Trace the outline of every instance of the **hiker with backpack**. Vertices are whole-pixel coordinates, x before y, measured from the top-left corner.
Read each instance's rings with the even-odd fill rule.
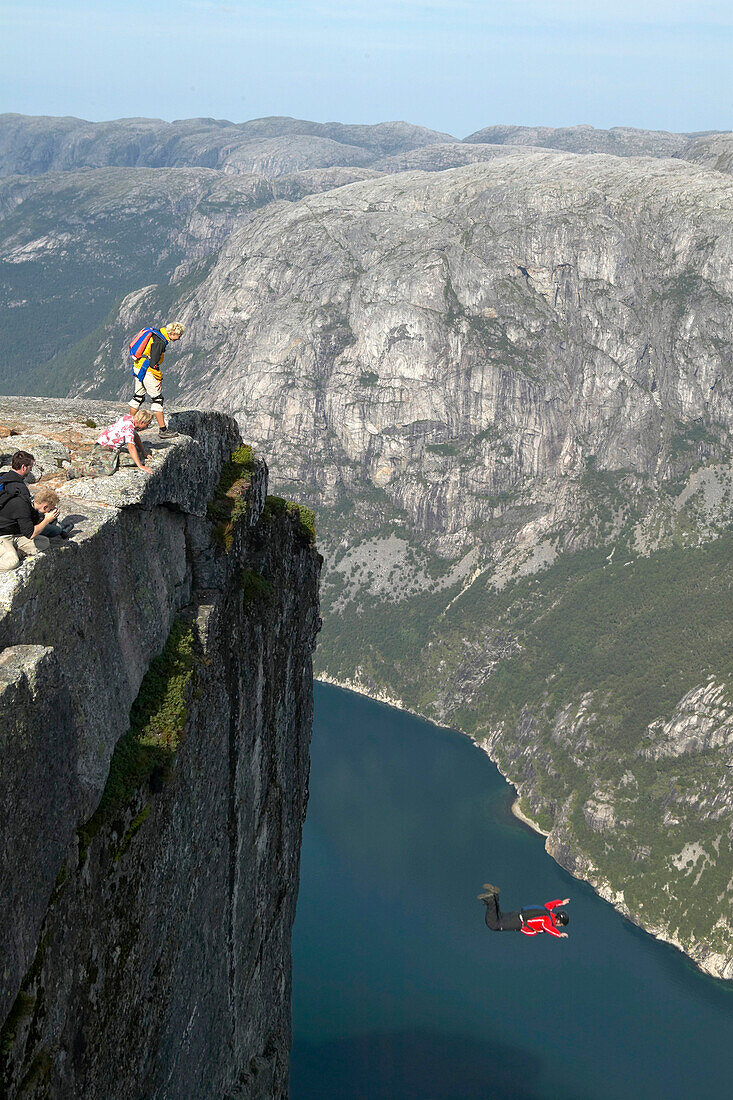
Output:
[[[34,555],[49,548],[50,542],[44,531],[58,518],[58,509],[52,509],[45,514],[35,509],[31,495],[25,480],[35,461],[34,455],[20,449],[11,458],[11,470],[0,473],[0,572],[12,571],[19,565],[22,557]]]
[[[177,433],[167,427],[163,411],[162,374],[160,369],[168,343],[180,339],[184,332],[184,326],[179,322],[171,322],[158,329],[148,327],[141,330],[133,339],[129,347],[129,352],[134,380],[134,395],[130,402],[130,410],[133,415],[140,410],[145,400],[146,394],[151,398],[151,408],[159,427],[159,438],[163,440],[176,437]]]

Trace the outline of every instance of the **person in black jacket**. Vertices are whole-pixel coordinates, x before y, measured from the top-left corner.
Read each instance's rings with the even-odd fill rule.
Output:
[[[12,456],[11,470],[0,474],[0,572],[10,571],[18,566],[21,558],[48,549],[50,542],[42,532],[58,518],[58,508],[43,515],[35,509],[25,478],[33,466],[34,456],[28,452],[20,450]]]

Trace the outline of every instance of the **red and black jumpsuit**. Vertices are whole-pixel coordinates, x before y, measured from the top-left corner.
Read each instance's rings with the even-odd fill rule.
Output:
[[[563,903],[561,898],[545,904],[544,908],[526,908],[521,910],[504,913],[499,909],[498,896],[494,894],[484,899],[486,907],[485,922],[490,929],[496,931],[519,931],[527,935],[533,936],[545,932],[557,937],[561,936],[552,911]]]

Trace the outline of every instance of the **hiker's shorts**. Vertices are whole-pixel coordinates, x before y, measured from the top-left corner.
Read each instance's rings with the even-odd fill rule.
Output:
[[[146,394],[151,400],[151,409],[153,413],[163,411],[162,378],[159,371],[154,372],[152,368],[148,368],[142,380],[134,376],[134,395],[131,401],[131,407],[141,408],[145,400]]]

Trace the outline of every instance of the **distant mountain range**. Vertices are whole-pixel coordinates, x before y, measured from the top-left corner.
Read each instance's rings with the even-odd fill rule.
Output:
[[[699,160],[716,134],[678,134],[621,127],[604,130],[582,125],[557,129],[544,127],[490,126],[463,139],[403,122],[357,125],[312,122],[284,117],[265,118],[237,124],[225,120],[193,119],[168,123],[161,120],[127,119],[92,124],[82,119],[0,114],[0,175],[31,174],[87,168],[118,167],[200,167],[275,178],[295,172],[335,167],[372,168],[381,171],[400,171],[410,168],[440,170],[494,157],[518,147],[541,147],[580,153],[607,153],[619,156],[670,156]],[[411,160],[408,155],[420,150],[419,158]],[[500,152],[487,150],[486,145],[499,147]]]

